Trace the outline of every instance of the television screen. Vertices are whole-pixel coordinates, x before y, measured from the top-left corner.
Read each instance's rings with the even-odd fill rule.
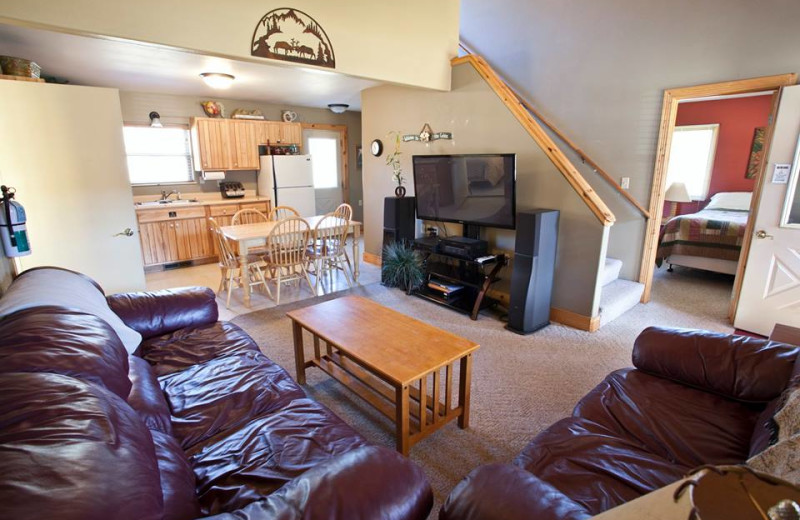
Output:
[[[515,228],[515,154],[472,154],[467,155],[445,155],[413,156],[413,171],[416,201],[417,219],[443,221],[502,228]]]

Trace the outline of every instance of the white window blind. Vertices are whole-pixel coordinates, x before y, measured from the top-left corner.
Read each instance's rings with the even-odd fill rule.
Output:
[[[169,127],[157,128],[146,126],[124,126],[123,131],[126,150],[129,175],[132,184],[164,184],[187,183],[194,182],[192,163],[189,129],[182,127]]]
[[[705,125],[676,126],[672,138],[667,175],[667,180],[665,186],[669,187],[674,182],[683,182],[686,186],[690,197],[694,200],[703,200],[707,198],[714,162],[719,124]]]
[[[308,137],[308,144],[309,152],[312,157],[312,165],[314,188],[334,188],[338,186],[338,169],[337,142],[336,138]]]

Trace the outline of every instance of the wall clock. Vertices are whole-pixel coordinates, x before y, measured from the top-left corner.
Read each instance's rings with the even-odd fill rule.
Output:
[[[371,152],[375,157],[379,157],[382,153],[383,149],[383,145],[381,141],[382,140],[376,139],[372,141],[371,146]]]

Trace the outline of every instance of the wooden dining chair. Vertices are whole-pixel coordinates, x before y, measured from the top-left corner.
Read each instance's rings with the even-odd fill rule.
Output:
[[[293,208],[289,206],[277,206],[269,212],[268,219],[272,221],[280,220],[291,217],[301,217],[298,211]]]
[[[349,228],[349,221],[332,213],[327,215],[318,222],[314,230],[314,246],[308,250],[309,265],[313,266],[313,273],[315,277],[315,294],[318,294],[318,290],[321,280],[326,274],[339,269],[343,272],[349,287],[352,287],[352,271],[346,251],[345,241]],[[350,270],[350,274],[345,268],[345,264]]]
[[[266,253],[263,257],[267,268],[272,274],[270,279],[276,283],[275,303],[280,304],[281,287],[283,283],[305,279],[311,291],[316,294],[307,270],[307,251],[311,244],[311,231],[309,225],[304,219],[297,217],[289,217],[278,221],[268,235],[266,242]]]
[[[268,222],[269,220],[268,216],[256,209],[242,209],[235,213],[232,218],[231,225],[250,224]],[[265,244],[265,240],[253,241],[250,245],[247,252],[257,255],[262,255],[266,253]]]
[[[353,209],[350,205],[346,203],[342,203],[334,210],[333,214],[338,217],[348,221],[352,220]]]
[[[219,266],[221,270],[221,281],[217,294],[220,295],[227,290],[226,308],[229,308],[231,295],[234,282],[240,287],[247,282],[251,287],[263,285],[271,299],[272,295],[262,270],[266,265],[262,258],[255,254],[248,254],[247,261],[246,273],[241,273],[241,267],[238,257],[234,253],[228,240],[221,231],[220,227],[214,218],[208,217],[210,228],[217,242],[219,259]]]

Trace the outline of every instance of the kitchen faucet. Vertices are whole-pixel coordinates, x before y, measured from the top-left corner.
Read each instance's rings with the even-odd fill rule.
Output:
[[[167,201],[171,195],[175,194],[177,195],[176,200],[180,200],[180,192],[177,190],[173,190],[168,193],[164,190],[162,190],[161,193],[161,197],[160,201]]]

